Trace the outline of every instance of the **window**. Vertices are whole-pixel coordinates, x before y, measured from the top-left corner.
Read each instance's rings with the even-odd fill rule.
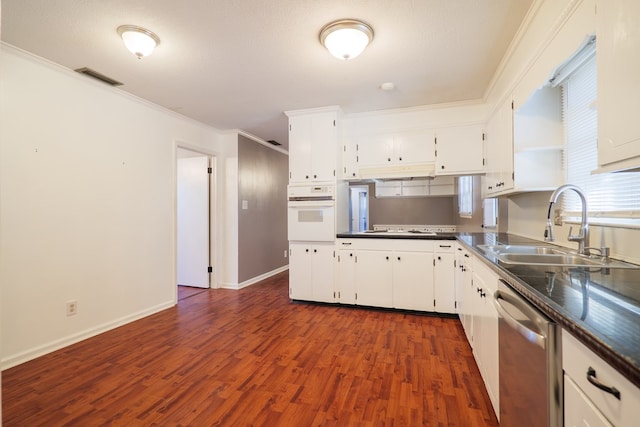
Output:
[[[492,198],[488,199],[483,199],[483,224],[484,228],[492,229],[497,227],[498,215],[498,198]]]
[[[473,176],[462,176],[458,178],[458,211],[460,217],[468,218],[472,218],[473,208]]]
[[[582,188],[587,196],[590,222],[596,223],[630,225],[634,219],[640,218],[640,173],[629,172],[598,174],[591,174],[597,167],[597,111],[596,58],[594,52],[562,82],[563,118],[565,129],[565,158],[566,182]],[[563,197],[562,208],[564,218],[576,217],[581,208],[580,200],[574,192],[566,192]]]

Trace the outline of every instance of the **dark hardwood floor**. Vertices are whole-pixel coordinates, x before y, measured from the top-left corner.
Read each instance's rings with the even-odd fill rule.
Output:
[[[496,426],[497,422],[460,323],[457,319],[398,312],[290,302],[288,298],[288,276],[286,272],[242,290],[211,290],[182,299],[175,307],[2,372],[3,426],[210,426],[214,425],[239,426]]]

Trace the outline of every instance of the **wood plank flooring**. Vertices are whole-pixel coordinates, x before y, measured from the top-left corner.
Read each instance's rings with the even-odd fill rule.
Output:
[[[3,422],[4,426],[367,426],[498,426],[459,320],[400,312],[290,302],[288,298],[288,274],[285,272],[240,291],[210,290],[184,299],[175,307],[2,372]]]

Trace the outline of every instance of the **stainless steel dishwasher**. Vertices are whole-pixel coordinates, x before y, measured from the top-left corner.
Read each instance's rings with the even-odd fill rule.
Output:
[[[562,399],[560,339],[556,324],[529,303],[505,282],[500,280],[494,296],[494,304],[500,316],[499,321],[499,387],[500,427],[519,426],[563,426]]]

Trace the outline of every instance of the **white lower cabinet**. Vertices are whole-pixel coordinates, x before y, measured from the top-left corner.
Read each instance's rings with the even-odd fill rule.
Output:
[[[562,362],[564,373],[564,408],[565,426],[637,426],[640,419],[640,389],[633,384],[601,358],[585,346],[566,330],[562,330]]]
[[[564,374],[564,425],[567,427],[581,427],[585,426],[594,427],[614,427],[581,390],[569,376]]]
[[[449,249],[443,249],[446,253],[440,254],[442,263],[434,262],[434,246],[437,247],[437,241],[426,240],[372,239],[358,239],[339,240],[337,244],[336,290],[337,302],[349,304],[423,311],[449,313],[455,312],[455,299],[453,251],[454,241],[447,241],[442,244]],[[440,290],[435,282],[436,276],[444,288]],[[351,295],[356,295],[352,300]]]
[[[355,251],[351,250],[337,250],[336,263],[337,261],[336,272],[335,301],[344,304],[355,304],[356,300],[355,297],[356,293],[355,289],[356,277],[356,256]]]
[[[471,319],[472,338],[471,343],[474,355],[486,388],[496,414],[499,414],[499,365],[498,314],[493,304],[493,296],[498,283],[499,277],[478,259],[473,258],[473,276],[472,283],[473,287],[470,298],[472,321]]]
[[[454,276],[456,291],[456,311],[459,317],[468,340],[471,341],[472,325],[472,318],[471,311],[473,299],[472,286],[472,273],[471,254],[461,246],[457,245],[455,259],[456,263]]]
[[[434,283],[433,279],[434,275],[433,253],[427,252],[394,252],[393,257],[393,307],[400,309],[405,309],[425,311],[434,311]]]
[[[393,293],[392,280],[393,282],[393,268],[392,253],[387,251],[367,250],[356,251],[356,279],[355,283],[356,293],[356,304],[360,305],[382,307],[392,307]]]
[[[289,249],[289,262],[290,298],[298,300],[303,300],[325,302],[334,302],[334,259],[335,249],[333,243],[322,243],[290,242]]]
[[[435,311],[441,313],[448,313],[452,314],[456,312],[455,273],[455,257],[454,250],[455,242],[439,242],[435,244],[434,265],[434,274],[433,272],[434,283],[433,287],[434,291],[434,299]]]

